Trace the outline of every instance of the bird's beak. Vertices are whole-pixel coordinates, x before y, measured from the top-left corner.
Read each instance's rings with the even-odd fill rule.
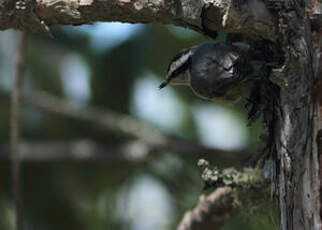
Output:
[[[176,85],[182,85],[189,86],[190,76],[188,71],[185,72],[185,73],[178,75],[174,77],[168,75],[164,81],[160,84],[159,89],[161,89],[165,87],[169,84]]]
[[[167,86],[170,82],[170,80],[166,79],[168,80],[164,80],[159,86],[159,89],[161,89]]]

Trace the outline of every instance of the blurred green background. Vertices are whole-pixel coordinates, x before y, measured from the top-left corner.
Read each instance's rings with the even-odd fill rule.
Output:
[[[25,93],[44,91],[55,97],[77,103],[84,108],[90,105],[102,109],[109,109],[119,113],[129,115],[167,134],[187,140],[199,142],[206,146],[225,151],[236,150],[255,149],[261,146],[258,136],[261,131],[260,121],[250,128],[246,127],[246,112],[243,101],[231,106],[200,100],[186,87],[169,87],[158,91],[158,86],[164,77],[169,60],[182,49],[207,41],[206,37],[192,31],[172,26],[154,25],[136,25],[116,23],[98,23],[93,25],[57,27],[53,29],[54,39],[39,35],[29,35],[28,44],[27,67],[24,84]],[[203,157],[220,167],[237,166],[241,164],[241,160],[224,161],[219,159],[214,155],[195,153],[183,156],[172,152],[159,151],[148,155],[138,153],[132,157],[114,157],[95,160],[70,159],[62,157],[52,160],[25,159],[22,164],[22,183],[26,229],[57,230],[73,229],[84,230],[119,230],[174,230],[185,212],[196,204],[200,194],[204,193],[199,170],[196,165],[198,158]],[[22,110],[22,134],[24,143],[43,143],[44,156],[51,147],[45,145],[51,141],[68,143],[75,141],[88,140],[107,149],[124,145],[134,139],[99,127],[90,122],[55,114],[25,103]],[[0,98],[0,157],[0,229],[9,230],[14,229],[14,216],[7,146],[9,139],[9,98],[4,96]],[[0,89],[5,92],[11,90],[19,33],[15,31],[4,31],[0,37]],[[221,229],[274,229],[269,217],[263,218],[255,217],[246,219],[236,216]],[[223,41],[226,35],[222,32],[218,39]]]

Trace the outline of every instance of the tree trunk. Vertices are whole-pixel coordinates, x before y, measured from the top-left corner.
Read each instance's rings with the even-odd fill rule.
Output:
[[[283,68],[272,73],[272,78],[280,87],[280,94],[274,106],[273,116],[271,116],[271,130],[274,141],[271,150],[271,156],[273,168],[273,191],[278,200],[280,211],[280,229],[287,230],[299,229],[297,230],[321,229],[320,206],[320,194],[319,157],[317,145],[315,140],[321,126],[320,115],[318,112],[314,95],[315,72],[315,63],[317,63],[319,57],[319,53],[315,52],[310,24],[303,1],[298,1],[286,0],[281,5],[277,13],[277,17],[279,21],[279,42],[281,43],[285,57],[285,62]]]

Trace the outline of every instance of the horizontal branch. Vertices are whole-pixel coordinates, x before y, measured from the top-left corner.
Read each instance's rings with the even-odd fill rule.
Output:
[[[152,0],[150,1],[144,0],[62,0],[4,0],[0,2],[0,30],[12,28],[37,32],[49,32],[48,26],[55,25],[75,25],[86,24],[99,21],[104,22],[110,22],[114,21],[134,23],[152,23],[171,24],[189,28],[197,31],[202,32],[202,21],[210,30],[225,30],[230,32],[247,34],[249,36],[257,38],[264,38],[275,40],[276,38],[273,20],[263,1],[259,0],[246,1],[243,3],[236,3],[230,0]]]
[[[137,141],[130,142],[121,146],[107,147],[90,140],[84,139],[83,140],[65,141],[39,141],[25,142],[21,143],[21,148],[20,159],[24,161],[43,161],[70,160],[93,161],[102,161],[119,159],[122,160],[137,160],[143,158],[152,151],[143,142]],[[9,145],[2,143],[0,146],[0,157],[4,159],[9,159]]]
[[[157,152],[166,151],[184,155],[197,154],[203,154],[215,156],[223,160],[239,160],[244,159],[253,153],[249,150],[231,151],[225,151],[203,146],[190,140],[184,140],[173,137],[163,133],[156,129],[146,124],[145,124],[130,116],[106,109],[101,109],[89,106],[84,106],[61,99],[58,99],[44,92],[30,92],[28,93],[23,93],[22,98],[23,102],[44,110],[47,112],[54,113],[64,116],[70,117],[74,119],[86,121],[96,125],[98,128],[122,135],[132,137],[136,139],[141,143],[140,146],[144,146],[144,151],[148,152]],[[9,98],[9,92],[0,89],[0,97],[7,99]],[[64,148],[68,150],[69,147],[64,147],[60,146],[61,150],[57,150],[57,152],[65,152]],[[97,146],[93,149],[99,149]]]
[[[94,141],[86,139],[80,139],[82,140],[66,141],[30,141],[21,143],[21,148],[20,159],[24,161],[41,161],[64,160],[100,161],[115,159],[126,160],[139,160],[148,156],[148,155],[163,152],[172,152],[178,155],[187,156],[205,154],[204,150],[206,149],[208,153],[218,157],[223,156],[225,160],[238,160],[241,155],[236,154],[235,158],[231,153],[214,149],[208,149],[202,146],[196,144],[192,152],[189,148],[177,148],[174,146],[166,146],[152,147],[139,140],[133,141],[117,146],[105,146]],[[9,159],[10,155],[10,151],[9,145],[5,143],[0,143],[0,158]],[[224,155],[228,153],[225,157]]]

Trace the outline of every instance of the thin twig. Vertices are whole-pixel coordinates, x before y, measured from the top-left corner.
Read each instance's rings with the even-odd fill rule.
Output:
[[[70,141],[55,141],[51,140],[43,141],[28,141],[20,142],[20,151],[19,158],[22,163],[26,161],[30,162],[74,160],[89,161],[109,161],[117,159],[117,160],[132,161],[145,160],[148,156],[155,155],[162,152],[171,152],[181,157],[198,156],[198,157],[206,155],[204,151],[210,156],[224,155],[226,151],[205,148],[204,146],[196,144],[193,150],[189,150],[188,148],[177,148],[174,146],[169,146],[165,145],[159,147],[155,146],[151,147],[141,140],[130,140],[129,142],[118,145],[106,146],[89,139],[78,139]],[[10,155],[8,144],[4,143],[0,143],[0,158],[7,159]],[[238,155],[234,160],[232,155],[226,158],[218,157],[218,161],[228,161],[226,162],[238,161]]]
[[[220,227],[230,219],[230,218],[237,210],[233,205],[233,199],[231,193],[232,189],[229,187],[222,187],[217,189],[212,193],[208,196],[202,195],[199,202],[193,210],[186,212],[183,218],[177,228],[177,230],[215,230],[220,229]]]
[[[22,32],[19,44],[19,48],[15,70],[14,83],[11,100],[11,108],[10,133],[11,155],[12,159],[11,160],[12,180],[14,203],[16,215],[16,230],[23,230],[23,222],[24,224],[23,214],[22,201],[20,183],[20,173],[19,150],[20,134],[19,130],[20,104],[20,94],[22,86],[24,69],[24,60],[26,49],[27,37],[26,32]]]

